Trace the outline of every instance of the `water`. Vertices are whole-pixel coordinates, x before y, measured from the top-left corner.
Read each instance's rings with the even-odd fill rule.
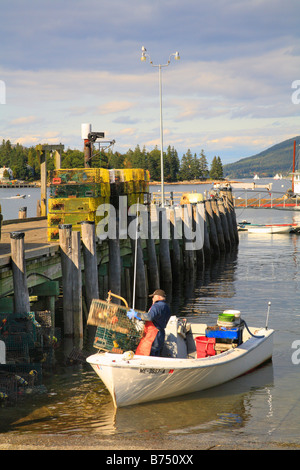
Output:
[[[54,373],[44,377],[45,393],[32,396],[18,402],[17,406],[1,409],[0,431],[18,434],[61,435],[66,439],[68,435],[116,435],[134,438],[135,433],[146,436],[150,433],[163,433],[170,436],[201,436],[212,432],[225,434],[230,439],[255,439],[263,446],[270,442],[299,443],[300,423],[299,376],[300,366],[292,360],[293,355],[297,359],[296,350],[292,346],[295,341],[300,340],[299,280],[300,260],[300,235],[291,234],[256,235],[241,231],[238,252],[219,261],[195,281],[195,285],[185,291],[185,299],[181,300],[179,313],[184,316],[190,314],[209,324],[215,324],[219,313],[228,308],[239,309],[249,326],[265,326],[268,300],[272,302],[268,327],[275,329],[273,360],[257,370],[221,386],[202,392],[155,403],[133,406],[115,411],[109,394],[89,366],[63,366],[58,352],[58,366]],[[245,219],[251,222],[261,223],[268,222],[281,223],[294,222],[299,216],[296,211],[261,209],[237,209],[237,220]]]
[[[27,207],[27,217],[36,217],[37,201],[41,199],[41,192],[40,188],[32,188],[0,188],[0,204],[2,208],[2,213],[4,220],[8,220],[18,218],[19,209],[23,207]],[[187,192],[194,191],[202,193],[207,190],[208,191],[212,188],[212,184],[185,185],[177,184],[171,185],[165,184],[165,192],[173,191],[174,193],[179,192]],[[263,179],[255,182],[261,184],[272,182],[273,183],[272,192],[279,192],[283,194],[291,187],[291,182],[288,180],[277,180]],[[160,192],[160,185],[150,185],[150,192]],[[12,199],[10,198],[18,194],[27,196],[23,199]],[[237,195],[244,197],[244,191],[236,190]],[[248,190],[248,197],[253,196],[254,191]],[[253,183],[253,179],[246,179],[241,181]],[[262,193],[266,190],[260,189],[254,192],[256,193]],[[48,197],[49,195],[49,188],[48,190]]]
[[[37,209],[37,201],[41,199],[41,192],[40,188],[33,188],[30,187],[26,188],[0,188],[0,202],[3,218],[5,220],[17,219],[18,217],[19,209],[23,207],[27,207],[27,217],[36,217]],[[10,199],[18,194],[27,196],[23,199]]]

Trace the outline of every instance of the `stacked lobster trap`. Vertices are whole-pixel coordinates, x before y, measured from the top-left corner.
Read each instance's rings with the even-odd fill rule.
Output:
[[[146,204],[150,202],[149,185],[150,174],[148,170],[138,169],[114,169],[110,170],[101,168],[80,168],[76,169],[64,169],[54,170],[50,175],[50,198],[48,202],[48,242],[52,241],[57,242],[59,238],[59,224],[71,224],[73,230],[80,231],[80,227],[81,222],[88,221],[98,223],[105,217],[102,215],[97,215],[97,208],[103,204],[111,205],[117,209],[119,206],[119,196],[127,196],[127,206],[129,207],[135,203]]]
[[[111,202],[114,207],[118,207],[118,196],[127,196],[127,203],[128,207],[136,203],[147,204],[150,202],[149,185],[150,175],[148,170],[140,169],[114,169],[110,170],[109,169],[111,189]]]
[[[59,328],[53,328],[51,311],[42,311],[40,312],[30,312],[22,314],[0,313],[0,341],[4,342],[5,346],[5,363],[0,365],[0,406],[13,403],[21,396],[27,394],[42,383],[42,370],[52,368],[55,362],[54,355],[54,351],[58,345],[61,338],[61,333]]]
[[[71,224],[73,230],[80,231],[80,223],[86,221],[91,221],[97,223],[102,219],[97,216],[97,208],[102,204],[109,203],[110,193],[109,171],[102,168],[81,168],[77,169],[64,169],[54,170],[50,175],[50,198],[48,202],[48,241],[57,241],[59,238],[59,224]]]

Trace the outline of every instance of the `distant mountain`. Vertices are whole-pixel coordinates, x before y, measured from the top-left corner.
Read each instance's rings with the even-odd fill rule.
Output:
[[[244,178],[253,177],[256,173],[261,177],[272,177],[277,174],[287,175],[292,171],[293,165],[293,155],[294,141],[296,140],[297,146],[300,141],[300,136],[298,136],[293,138],[286,140],[267,149],[253,156],[244,158],[233,163],[225,165],[223,165],[224,176],[231,178]]]

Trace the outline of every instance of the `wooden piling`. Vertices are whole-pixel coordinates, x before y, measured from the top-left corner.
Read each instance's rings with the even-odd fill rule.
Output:
[[[237,225],[235,210],[234,208],[233,201],[232,199],[229,199],[228,202],[229,209],[231,213],[232,222],[235,241],[236,244],[239,244],[239,237]]]
[[[209,234],[211,249],[211,253],[212,257],[218,257],[220,254],[220,250],[219,246],[217,233],[213,215],[213,213],[211,205],[211,201],[209,199],[205,201],[205,207],[206,211],[209,230]]]
[[[64,224],[59,226],[59,241],[61,252],[62,281],[63,293],[63,309],[64,331],[64,335],[67,336],[72,337],[74,332],[73,324],[72,295],[72,288],[71,290],[72,282],[71,276],[72,270],[72,225],[70,224]]]
[[[47,216],[47,169],[46,156],[46,152],[45,150],[41,150],[40,154],[39,152],[40,158],[40,167],[41,187],[41,216],[43,217]]]
[[[40,200],[37,200],[36,213],[36,217],[41,217],[41,207]]]
[[[81,260],[81,235],[79,231],[73,231],[72,234],[72,298],[73,318],[74,338],[83,338],[83,329],[82,306],[82,283]]]
[[[167,208],[167,217],[170,221],[170,234],[172,246],[171,253],[172,280],[176,281],[181,279],[182,262],[180,246],[179,241],[178,222],[175,209],[173,208]],[[180,221],[181,223],[181,218]]]
[[[87,308],[89,311],[92,300],[99,298],[99,288],[98,275],[97,258],[96,245],[95,226],[94,222],[85,221],[81,223],[82,244],[84,265],[85,287],[85,295]]]
[[[181,206],[181,216],[182,230],[181,228],[182,236],[182,249],[183,263],[183,267],[186,273],[194,269],[193,262],[193,252],[191,251],[192,237],[192,221],[191,217],[192,215],[192,211],[191,204],[185,204]]]
[[[203,204],[198,203],[194,205],[194,214],[196,233],[196,253],[197,267],[198,271],[203,269],[205,265],[204,246],[204,221],[202,217],[202,212],[201,207],[203,207]]]
[[[172,289],[172,272],[170,252],[170,226],[166,214],[166,208],[160,206],[159,211],[159,240],[160,238],[159,246],[160,272],[161,288],[165,290],[169,299],[171,295]]]
[[[229,251],[231,250],[231,241],[228,223],[227,219],[226,214],[224,203],[222,199],[218,199],[217,203],[218,205],[221,222],[223,229],[224,239],[226,247],[226,250]]]
[[[59,226],[59,242],[61,250],[62,281],[63,289],[63,307],[64,329],[64,336],[69,337],[80,336],[79,318],[82,314],[82,308],[80,304],[81,292],[81,283],[79,277],[81,276],[81,272],[79,258],[79,242],[78,235],[72,235],[72,224],[63,224]],[[76,329],[73,327],[75,323]]]
[[[27,207],[23,207],[19,209],[18,218],[21,219],[26,219],[27,217]]]
[[[139,235],[138,222],[137,217],[129,216],[128,219],[130,224],[135,227],[134,232],[132,229],[131,234],[135,236],[130,237],[133,262],[133,267],[132,286],[133,288],[132,301],[134,305],[137,309],[144,310],[146,309],[147,290],[144,259],[142,246],[141,245],[141,240]]]
[[[25,259],[24,241],[25,233],[23,232],[10,232],[11,248],[11,257],[13,278],[14,296],[14,313],[26,313],[30,312],[30,306],[28,289],[27,284],[26,266]]]
[[[119,226],[118,215],[116,218],[116,237],[108,239],[109,252],[108,275],[109,289],[113,293],[117,295],[121,296],[122,285],[121,282],[122,267],[120,251]],[[112,301],[115,303],[120,304],[120,300],[113,297]]]
[[[230,237],[231,243],[233,245],[235,245],[235,239],[232,222],[232,219],[228,205],[227,199],[225,196],[223,199],[225,211],[225,213],[228,225]]]
[[[225,206],[227,209],[229,214],[231,227],[232,229],[232,239],[235,244],[239,244],[239,237],[238,233],[236,217],[233,200],[232,191],[229,187],[228,189],[220,191],[220,196],[223,198]]]
[[[151,213],[149,209],[148,214],[148,237],[146,242],[147,246],[148,262],[148,280],[149,290],[152,292],[160,287],[159,276],[159,272],[156,254],[155,242],[152,229],[152,222]]]
[[[217,233],[219,247],[221,252],[225,252],[225,243],[223,229],[220,216],[219,209],[217,203],[218,202],[214,199],[211,200],[211,205]]]
[[[202,218],[203,228],[203,236],[204,234],[203,245],[204,259],[207,264],[211,261],[211,249],[209,235],[208,229],[207,214],[205,207],[205,203],[201,202],[197,204],[198,208],[198,213],[201,218]]]

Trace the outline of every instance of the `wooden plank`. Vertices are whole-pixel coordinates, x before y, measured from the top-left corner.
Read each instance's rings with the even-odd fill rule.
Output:
[[[43,283],[32,287],[31,292],[32,295],[43,296],[58,296],[59,294],[59,282],[57,281],[47,281]]]

